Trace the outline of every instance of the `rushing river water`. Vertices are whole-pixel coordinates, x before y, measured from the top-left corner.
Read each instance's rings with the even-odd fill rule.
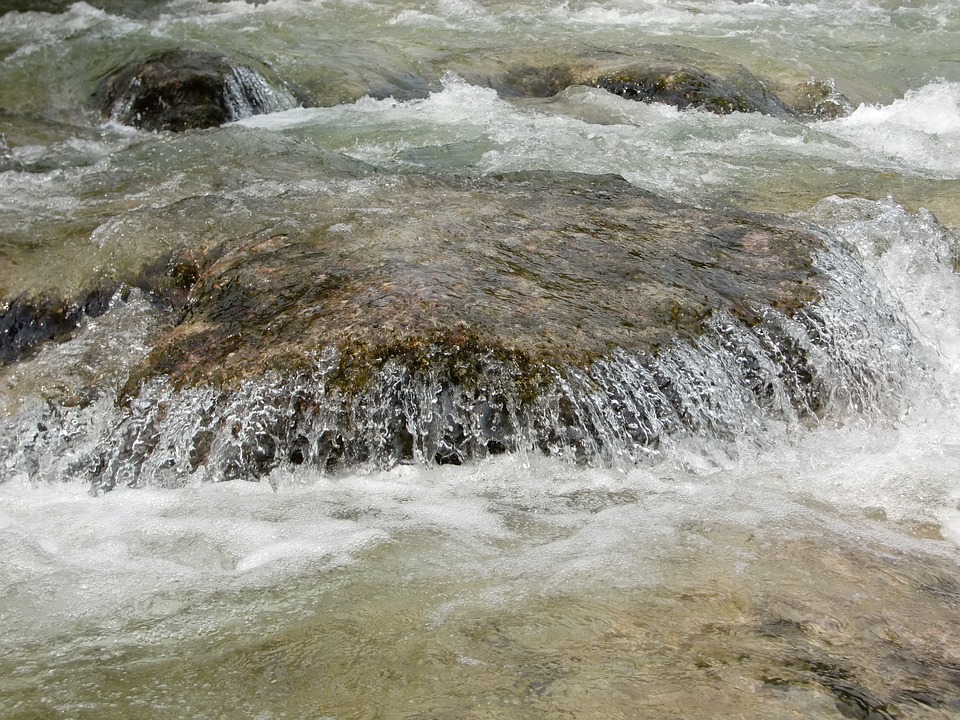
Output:
[[[71,337],[0,369],[0,716],[4,718],[823,718],[960,717],[960,165],[960,6],[952,0],[425,0],[130,1],[66,2],[22,0],[0,22],[0,292],[58,290],[71,298],[94,273],[121,272],[160,250],[259,230],[248,208],[268,200],[308,218],[301,198],[334,191],[362,205],[366,184],[399,172],[482,178],[520,170],[619,175],[638,188],[709,210],[730,207],[787,215],[822,228],[862,266],[863,277],[849,278],[841,263],[827,304],[864,317],[827,342],[856,372],[834,379],[826,412],[757,417],[722,403],[726,433],[680,433],[639,461],[587,466],[531,451],[501,454],[461,465],[408,464],[335,473],[281,462],[262,483],[216,483],[216,467],[169,488],[148,481],[95,496],[76,462],[116,424],[115,394],[84,395],[89,387],[116,389],[168,320],[139,290],[113,299],[109,312],[83,320]],[[744,66],[783,93],[814,77],[841,92],[849,112],[836,118],[799,120],[753,113],[715,114],[629,100],[579,84],[546,98],[514,98],[483,81],[517,58],[529,63],[648,47],[691,48]],[[191,47],[258,59],[319,105],[250,117],[222,127],[176,134],[137,131],[100,117],[90,98],[99,79],[125,62],[173,47]],[[722,359],[706,338],[693,365],[704,387],[718,385]],[[215,210],[196,216],[181,200],[216,197]],[[874,323],[862,308],[879,308],[889,324]]]

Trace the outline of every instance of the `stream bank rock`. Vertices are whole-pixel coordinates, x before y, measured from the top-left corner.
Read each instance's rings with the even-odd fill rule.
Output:
[[[253,115],[274,112],[311,104],[309,98],[295,92],[276,78],[268,78],[269,72],[215,53],[186,49],[173,49],[126,65],[110,73],[101,80],[94,94],[95,100],[104,115],[120,123],[151,131],[167,130],[176,132],[218,126],[228,122]]]
[[[829,279],[816,264],[827,251],[823,235],[781,217],[698,209],[658,198],[614,177],[529,173],[480,179],[407,176],[373,178],[351,186],[351,194],[288,191],[271,201],[250,198],[247,210],[265,229],[251,236],[231,238],[207,249],[180,319],[131,374],[122,394],[125,416],[90,469],[95,488],[145,484],[180,485],[197,473],[210,480],[262,477],[280,464],[313,466],[323,471],[409,462],[455,464],[504,452],[541,452],[589,463],[633,462],[652,453],[677,432],[732,438],[766,413],[791,417],[819,413],[837,391],[826,386],[827,376],[841,376],[817,307]]]

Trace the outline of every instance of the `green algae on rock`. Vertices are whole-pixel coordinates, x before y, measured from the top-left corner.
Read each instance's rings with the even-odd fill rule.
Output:
[[[798,84],[792,91],[789,104],[801,118],[816,120],[831,120],[847,116],[853,111],[854,107],[850,100],[837,89],[832,81],[813,78]]]
[[[350,363],[376,362],[454,337],[477,338],[481,345],[521,355],[533,363],[584,365],[617,349],[643,353],[700,334],[703,319],[722,310],[754,323],[758,308],[795,309],[817,297],[812,258],[823,239],[801,226],[773,217],[701,210],[660,199],[617,178],[531,173],[480,180],[432,180],[415,176],[397,177],[377,189],[371,210],[330,208],[321,227],[304,226],[300,231],[233,239],[212,250],[186,307],[184,321],[154,354],[158,366],[178,383],[210,382],[228,384],[270,367],[285,367],[289,358],[327,346],[349,351]],[[229,348],[214,363],[189,362],[193,352],[212,347]],[[398,203],[395,196],[400,187],[416,199]]]
[[[485,177],[333,173],[328,177],[262,185],[257,191],[190,198],[166,206],[135,209],[97,229],[99,253],[109,258],[132,237],[145,239],[130,275],[111,277],[115,287],[135,287],[166,315],[141,333],[143,350],[119,372],[100,372],[110,387],[90,388],[89,398],[116,397],[115,413],[81,463],[96,488],[106,490],[118,484],[179,486],[198,474],[209,480],[263,477],[279,464],[306,465],[325,470],[391,466],[397,463],[459,463],[504,452],[538,452],[591,464],[633,463],[690,434],[725,442],[768,422],[874,410],[890,401],[880,389],[902,373],[902,353],[888,352],[874,338],[883,335],[902,350],[910,343],[894,316],[861,287],[837,289],[864,280],[856,259],[828,234],[786,217],[687,206],[652,195],[614,176],[529,172]],[[845,336],[859,351],[850,355],[837,339]],[[25,346],[13,362],[33,352]],[[103,287],[97,274],[88,287]]]
[[[311,191],[246,201],[265,231],[208,247],[180,319],[132,373],[123,391],[128,417],[116,427],[118,451],[93,463],[97,487],[154,482],[175,485],[199,470],[212,479],[257,478],[281,462],[330,468],[415,462],[457,463],[499,452],[532,450],[600,463],[641,458],[675,430],[732,432],[707,405],[728,401],[682,387],[697,370],[698,343],[710,342],[737,364],[736,402],[816,413],[825,397],[810,358],[811,350],[782,327],[791,315],[817,301],[823,280],[814,264],[825,238],[805,226],[774,216],[703,210],[658,198],[615,177],[530,173],[486,178],[402,176],[367,178],[355,204]]]

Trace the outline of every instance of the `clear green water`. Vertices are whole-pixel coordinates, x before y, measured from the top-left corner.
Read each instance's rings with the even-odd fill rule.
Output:
[[[696,204],[792,213],[839,230],[862,255],[877,289],[914,331],[920,375],[889,391],[906,396],[903,414],[846,418],[814,427],[779,425],[727,447],[699,437],[664,461],[627,471],[583,470],[539,458],[511,457],[464,468],[416,469],[328,478],[282,468],[267,482],[119,492],[93,498],[69,472],[35,487],[11,463],[0,468],[0,716],[12,718],[621,718],[957,717],[960,713],[960,480],[960,298],[954,237],[918,209],[929,208],[945,226],[960,226],[960,9],[955,2],[468,2],[274,2],[77,4],[57,13],[6,13],[0,19],[0,283],[4,295],[50,288],[69,294],[94,276],[121,272],[164,250],[259,230],[256,217],[231,211],[242,198],[278,198],[338,188],[345,206],[362,202],[362,178],[374,171],[461,172],[472,176],[531,168],[621,174],[635,185]],[[545,100],[501,98],[480,80],[507,64],[636,49],[653,43],[686,46],[742,64],[784,92],[810,77],[832,80],[858,110],[845,119],[807,124],[752,114],[714,115],[636,104],[580,86]],[[324,105],[181,135],[140,133],[102,121],[88,100],[101,75],[137,56],[182,44],[260,58]],[[87,324],[74,340],[0,372],[1,449],[31,442],[20,420],[48,416],[50,399],[66,424],[110,424],[110,404],[75,417],[69,397],[80,385],[117,383],[163,322],[136,295],[122,309]],[[82,453],[83,432],[52,449],[59,468]],[[222,214],[189,212],[190,202],[225,208]],[[365,91],[392,89],[396,98],[361,98]],[[300,206],[290,223],[317,222]]]

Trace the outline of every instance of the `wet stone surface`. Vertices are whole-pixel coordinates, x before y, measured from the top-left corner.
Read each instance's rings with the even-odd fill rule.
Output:
[[[645,102],[654,102],[676,106],[680,109],[699,108],[722,115],[738,112],[761,112],[765,114],[786,116],[790,114],[788,108],[777,98],[766,90],[762,83],[744,70],[731,81],[694,67],[662,68],[647,68],[642,66],[625,68],[599,75],[592,84],[627,99]]]
[[[816,298],[818,281],[811,261],[823,238],[801,226],[776,217],[700,210],[666,201],[634,188],[619,178],[531,174],[496,179],[439,181],[413,176],[394,179],[374,190],[370,208],[332,208],[321,225],[273,235],[233,239],[210,250],[179,327],[153,354],[155,365],[143,375],[169,374],[177,384],[231,384],[269,369],[289,368],[318,348],[333,347],[346,358],[344,372],[360,380],[364,373],[392,358],[406,364],[418,363],[429,345],[469,348],[538,365],[586,364],[616,351],[647,352],[700,335],[704,318],[723,310],[753,324],[764,307],[789,312]]]
[[[550,97],[571,86],[580,85],[600,88],[630,100],[671,105],[683,109],[701,109],[723,115],[735,112],[758,112],[779,117],[812,116],[827,116],[828,91],[823,83],[797,89],[791,99],[797,106],[788,105],[773,90],[773,84],[754,75],[745,67],[725,60],[717,55],[677,46],[654,45],[635,49],[628,53],[608,52],[584,52],[567,57],[560,53],[553,56],[501,61],[471,61],[455,67],[469,82],[489,85],[505,96]]]
[[[90,288],[71,298],[61,297],[52,290],[37,293],[25,292],[16,297],[0,302],[0,367],[15,363],[32,354],[47,341],[67,341],[85,318],[96,318],[107,312],[114,297],[125,299],[134,287],[148,294],[156,305],[180,312],[186,300],[187,292],[195,282],[198,269],[195,257],[187,251],[174,256],[168,255],[146,262],[139,272],[119,280],[111,277],[98,276],[91,279]]]
[[[282,463],[331,470],[405,462],[454,464],[505,452],[532,450],[591,464],[632,462],[654,452],[666,438],[684,432],[731,439],[767,414],[786,418],[820,414],[839,399],[858,411],[871,405],[877,389],[902,370],[886,357],[849,359],[838,354],[831,337],[870,326],[871,308],[847,308],[838,319],[820,305],[834,277],[857,277],[856,261],[836,255],[825,273],[818,267],[831,252],[826,235],[783,217],[685,207],[635,188],[616,176],[525,173],[490,178],[381,176],[288,185],[272,196],[235,195],[226,203],[213,196],[176,203],[176,223],[158,224],[163,207],[130,212],[110,229],[125,238],[151,232],[155,247],[181,246],[158,260],[143,259],[137,278],[112,282],[142,288],[168,308],[170,320],[112,392],[118,396],[118,416],[82,463],[97,488],[150,484],[179,486],[199,471],[206,479],[260,478]],[[220,221],[224,207],[259,231],[237,237],[233,223]],[[856,366],[862,361],[877,369],[866,376]],[[194,237],[185,227],[206,228]],[[104,230],[105,253],[113,240]]]
[[[487,179],[396,177],[368,182],[356,207],[312,193],[249,202],[248,209],[267,228],[253,237],[232,238],[202,251],[196,279],[178,323],[132,373],[122,393],[130,413],[91,470],[98,487],[149,482],[150,477],[175,485],[204,467],[219,479],[262,477],[280,462],[333,468],[402,462],[452,463],[525,448],[599,463],[644,455],[667,433],[684,428],[722,430],[709,405],[744,400],[697,398],[703,391],[683,385],[703,369],[676,348],[697,344],[708,326],[735,369],[735,394],[760,405],[785,403],[804,413],[818,410],[820,387],[806,350],[779,323],[817,299],[820,280],[812,259],[823,247],[823,237],[783,218],[701,210],[669,202],[632,187],[618,178],[534,173]],[[323,206],[323,221],[300,222]],[[742,332],[751,337],[752,350],[740,348]],[[729,318],[729,328],[717,331],[718,316]],[[764,327],[762,340],[749,328]]]
[[[183,49],[174,49],[127,65],[107,75],[96,88],[95,100],[105,116],[140,129],[180,131],[218,126],[226,122],[253,115],[283,110],[311,103],[305,96],[298,97],[280,81],[267,79],[260,70],[215,53]]]

